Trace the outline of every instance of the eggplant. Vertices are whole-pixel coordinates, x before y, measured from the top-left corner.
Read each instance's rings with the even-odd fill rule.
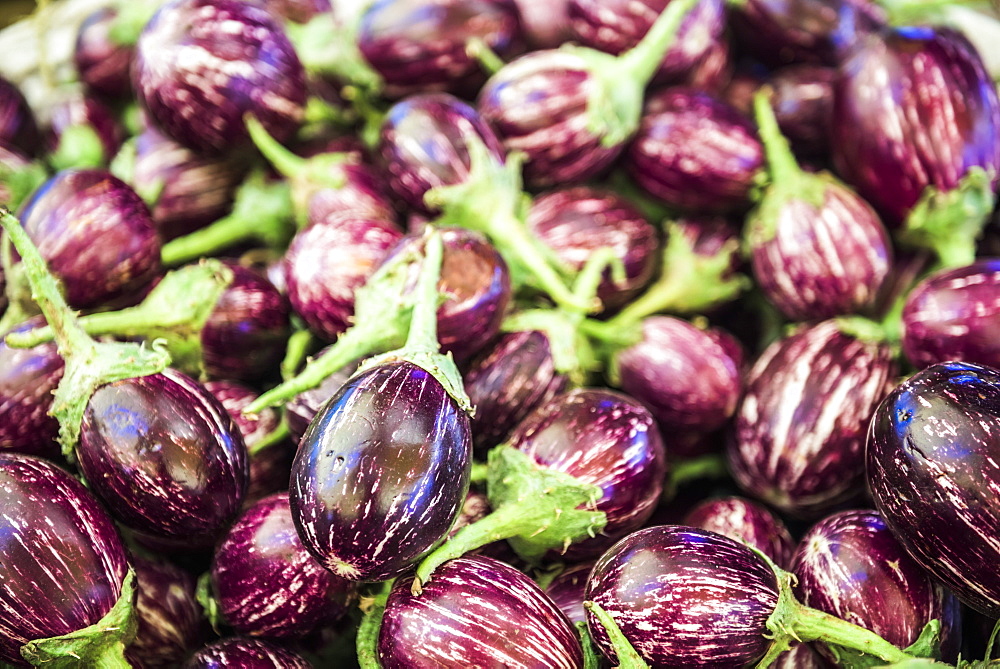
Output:
[[[57,440],[59,425],[55,418],[49,414],[53,401],[52,393],[63,376],[64,364],[54,343],[44,343],[29,349],[12,348],[4,341],[0,341],[0,452],[15,452],[52,459],[59,457],[60,450]],[[14,332],[27,331],[44,323],[38,316],[16,328]]]
[[[112,7],[103,7],[89,14],[83,21],[78,29],[73,54],[73,62],[81,81],[89,91],[113,99],[126,97],[131,93],[130,70],[134,54],[134,45],[120,43],[116,38],[115,27],[120,12]]]
[[[771,344],[756,361],[747,378],[746,389],[737,413],[732,437],[727,444],[727,456],[734,479],[745,492],[789,514],[797,516],[815,516],[859,495],[863,489],[865,431],[876,407],[889,390],[897,372],[891,348],[886,342],[866,341],[844,333],[835,320],[800,327],[796,332]]]
[[[67,662],[68,656],[44,641],[25,647],[29,642],[63,636],[94,625],[87,644],[69,648],[69,653],[78,653],[77,660],[91,666],[127,667],[121,652],[130,639],[132,596],[125,584],[130,568],[127,552],[111,519],[87,489],[67,472],[42,459],[3,452],[0,456],[0,489],[4,493],[0,502],[0,527],[5,538],[0,573],[4,586],[0,591],[0,660],[22,666],[25,660]]]
[[[1000,578],[992,567],[998,549],[995,538],[1000,530],[1000,503],[993,491],[1000,474],[996,463],[1000,461],[1000,371],[973,363],[950,362],[931,365],[897,386],[879,405],[870,423],[867,446],[867,480],[875,506],[894,536],[920,566],[945,585],[966,605],[994,619],[1000,617]]]
[[[305,72],[300,61],[277,19],[263,7],[234,0],[173,0],[161,8],[146,25],[137,42],[132,78],[138,100],[151,119],[172,139],[197,152],[217,154],[230,153],[248,145],[250,140],[244,121],[245,115],[253,115],[278,141],[285,141],[294,134],[303,119],[306,96]]]
[[[324,188],[316,190],[308,200],[308,212],[307,217],[309,222],[331,222],[335,217],[352,215],[395,222],[397,216],[393,203],[388,193],[382,172],[370,164],[363,162],[347,162],[339,167],[345,183],[338,189]]]
[[[316,387],[299,393],[285,404],[285,419],[288,425],[294,443],[298,444],[310,424],[323,405],[353,376],[357,369],[358,362],[347,365],[327,377]],[[317,354],[316,359],[320,358],[326,353],[326,348]]]
[[[762,505],[747,499],[733,496],[706,500],[692,509],[684,516],[683,525],[694,527],[724,535],[742,542],[767,555],[774,563],[783,568],[788,566],[795,550],[795,542],[782,520]]]
[[[18,86],[5,78],[0,77],[0,145],[14,149],[30,158],[38,157],[44,151],[41,142],[41,135],[33,111]]]
[[[231,637],[213,643],[203,648],[196,653],[183,665],[183,669],[224,669],[236,667],[243,669],[312,669],[313,665],[299,655],[267,641],[243,637]]]
[[[796,594],[802,603],[871,630],[897,647],[905,647],[917,641],[925,625],[932,620],[939,620],[941,656],[947,662],[955,662],[959,651],[961,631],[961,609],[956,597],[931,578],[904,550],[876,511],[862,509],[834,513],[814,525],[802,538],[789,568],[798,580]],[[819,643],[818,649],[828,660],[834,660],[838,653]]]
[[[378,636],[378,661],[386,669],[456,666],[508,666],[583,669],[583,655],[576,633],[568,619],[534,582],[512,567],[489,557],[469,556],[450,561],[441,566],[419,596],[411,594],[411,578],[398,579],[389,595]]]
[[[544,591],[574,625],[586,624],[586,611],[584,607],[586,582],[594,565],[594,561],[587,561],[568,566],[549,582]]]
[[[165,669],[178,666],[206,639],[207,621],[197,600],[195,580],[189,573],[169,562],[151,560],[140,557],[133,558],[138,588],[136,611],[138,622],[136,637],[127,650],[127,657],[145,669]]]
[[[775,669],[823,669],[827,666],[825,661],[814,648],[814,644],[808,643],[801,643],[796,645],[778,657],[772,667]]]
[[[826,157],[829,152],[828,128],[832,125],[833,105],[833,85],[837,72],[834,68],[807,64],[783,67],[774,73],[769,82],[771,88],[770,99],[781,132],[790,142],[797,155],[812,157]]]
[[[571,34],[569,26],[568,8],[569,0],[550,0],[544,3],[540,3],[529,0],[514,0],[520,15],[522,33],[529,46],[534,49],[545,49],[556,48],[570,40]]]
[[[124,140],[124,130],[111,109],[95,97],[86,95],[71,97],[54,105],[51,111],[47,141],[50,152],[48,160],[56,169],[91,168],[106,166],[118,152]]]

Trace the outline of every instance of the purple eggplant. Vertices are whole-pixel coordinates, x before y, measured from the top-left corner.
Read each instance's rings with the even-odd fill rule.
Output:
[[[89,168],[106,166],[116,154],[124,141],[124,131],[111,108],[93,96],[74,96],[55,105],[51,111],[48,138],[50,153],[48,160],[56,169]]]
[[[419,669],[445,666],[492,667],[496,666],[583,669],[583,657],[579,640],[569,620],[532,580],[512,567],[487,557],[469,556],[450,561],[441,566],[419,596],[411,594],[411,578],[397,581],[388,598],[378,637],[378,659],[384,669]]]
[[[802,327],[792,334],[771,344],[756,362],[748,376],[744,395],[737,413],[733,435],[727,446],[730,468],[737,483],[746,492],[789,514],[800,516],[817,515],[842,502],[857,497],[863,489],[865,431],[875,409],[886,394],[896,373],[891,347],[887,343],[862,340],[843,332],[837,321],[827,321]]]
[[[802,603],[871,630],[898,647],[905,647],[915,642],[928,622],[936,619],[941,623],[940,638],[942,658],[954,663],[958,653],[961,626],[960,605],[954,596],[931,578],[906,552],[877,513],[870,510],[855,510],[836,513],[815,524],[801,540],[789,569],[798,579],[796,594]],[[817,648],[831,661],[836,654],[821,644]]]
[[[173,0],[160,9],[143,30],[137,43],[132,76],[137,97],[152,120],[171,138],[192,150],[208,153],[230,153],[249,144],[250,139],[244,121],[244,115],[251,114],[279,141],[290,139],[302,121],[306,96],[305,72],[300,61],[277,19],[263,7],[234,0]]]
[[[825,661],[815,649],[814,644],[808,643],[800,643],[795,645],[789,650],[779,656],[771,666],[775,669],[824,669],[828,666]]]
[[[572,564],[557,575],[545,588],[545,592],[574,625],[586,623],[586,611],[584,607],[586,582],[594,565],[594,561]]]
[[[226,669],[238,667],[242,669],[312,669],[312,665],[301,656],[272,643],[257,639],[242,637],[231,637],[211,644],[198,651],[183,665],[183,669]]]
[[[623,159],[625,167],[643,189],[669,206],[698,213],[723,213],[748,209],[750,193],[758,173],[764,164],[764,150],[751,120],[721,100],[696,90],[684,88],[668,88],[648,98],[639,129]]]
[[[134,45],[118,43],[113,29],[120,12],[112,7],[103,7],[88,15],[80,25],[77,34],[73,57],[73,61],[80,79],[89,91],[111,98],[122,98],[131,94],[130,70],[134,54]]]
[[[351,580],[380,581],[399,575],[428,553],[447,533],[462,506],[469,485],[472,443],[468,418],[438,380],[413,362],[382,363],[354,377],[327,402],[302,438],[293,467],[290,496],[293,518],[305,546],[320,563],[337,575]]]
[[[387,193],[384,178],[381,172],[369,164],[362,162],[347,162],[339,167],[344,183],[339,189],[321,188],[314,191],[309,199],[307,219],[311,222],[330,222],[336,217],[355,215],[362,217],[392,221],[396,220],[396,214],[392,201]]]
[[[33,457],[4,453],[0,455],[0,525],[4,537],[0,576],[4,584],[0,592],[0,660],[22,666],[25,660],[67,662],[66,654],[45,655],[47,646],[44,642],[33,649],[33,656],[22,656],[22,649],[31,641],[62,636],[100,623],[101,630],[93,635],[101,650],[75,647],[68,652],[88,651],[76,657],[86,666],[127,667],[122,655],[128,634],[127,629],[113,631],[108,615],[122,608],[119,604],[129,566],[126,550],[111,519],[95,499],[79,481],[49,462]],[[115,620],[119,626],[127,626],[128,616]],[[131,600],[124,605],[130,610]]]
[[[138,592],[136,607],[138,627],[135,639],[128,649],[127,656],[144,669],[164,669],[177,666],[203,643],[207,630],[207,623],[201,607],[196,598],[196,581],[190,574],[169,562],[134,558]]]
[[[936,273],[920,282],[907,296],[902,315],[903,329],[902,346],[907,358],[918,368],[924,368],[937,363],[949,361],[962,361],[1000,368],[1000,345],[994,336],[1000,320],[1000,262],[996,259],[981,259],[970,265]]]
[[[530,46],[535,49],[547,49],[556,48],[571,39],[568,12],[569,0],[549,0],[544,3],[534,2],[530,0],[514,0],[520,13],[522,34]]]
[[[21,91],[15,84],[0,76],[0,144],[17,150],[30,158],[36,157],[44,151],[41,142],[41,135],[34,114]]]
[[[39,189],[24,206],[21,217],[26,231],[38,247],[51,270],[63,283],[67,300],[74,309],[96,307],[114,301],[134,301],[160,272],[160,244],[147,207],[138,195],[122,181],[102,170],[61,171]]]
[[[871,421],[867,447],[867,481],[877,510],[895,537],[920,566],[951,589],[963,603],[993,618],[1000,617],[1000,578],[993,568],[998,550],[995,537],[1000,530],[1000,502],[994,492],[1000,474],[1000,372],[992,368],[969,363],[954,362],[931,365],[895,388],[878,407]]]
[[[796,153],[811,157],[822,157],[828,155],[829,149],[828,130],[832,123],[833,105],[833,83],[837,74],[834,68],[804,64],[778,69],[769,80],[771,88],[770,101],[782,134],[787,137]]]
[[[45,343],[29,349],[11,348],[4,340],[0,345],[0,451],[15,452],[52,459],[58,457],[60,450],[57,440],[59,424],[49,413],[53,400],[52,393],[62,378],[64,365],[54,343]],[[42,318],[34,318],[14,330],[16,332],[29,330],[42,324]]]
[[[486,73],[469,48],[470,42],[477,41],[505,59],[518,52],[521,40],[517,5],[511,0],[381,0],[370,5],[361,17],[357,35],[358,47],[365,60],[380,74],[385,86],[384,94],[392,98],[399,98],[411,93],[434,91],[473,94],[486,79]]]
[[[726,497],[707,500],[689,511],[684,517],[683,524],[724,535],[742,542],[765,554],[780,567],[785,568],[789,563],[795,549],[795,544],[790,533],[782,521],[765,507],[750,500],[738,497]]]
[[[620,285],[614,282],[608,269],[598,289],[598,295],[605,309],[618,309],[634,297],[653,278],[660,244],[656,230],[628,201],[612,192],[580,186],[548,192],[534,200],[528,214],[527,222],[530,229],[546,246],[550,247],[560,261],[576,270],[582,269],[589,257],[599,248],[608,247],[614,250],[616,258],[622,262],[625,270],[625,282]]]
[[[288,425],[294,443],[298,444],[310,424],[322,407],[354,374],[358,366],[358,361],[343,367],[336,372],[330,375],[316,387],[298,394],[285,404],[285,419]],[[325,349],[315,356],[320,359],[325,354]]]
[[[321,624],[332,622],[346,613],[354,594],[354,584],[329,572],[306,551],[296,532],[287,493],[279,493],[261,500],[249,508],[232,525],[215,552],[211,569],[212,584],[225,620],[240,634],[273,638],[291,638],[304,636]]]

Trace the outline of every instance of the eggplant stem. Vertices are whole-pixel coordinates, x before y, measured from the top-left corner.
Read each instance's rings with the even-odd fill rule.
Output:
[[[363,617],[359,626],[356,641],[357,657],[360,669],[382,669],[378,659],[378,640],[383,616],[394,581],[390,580],[379,584],[378,589],[367,603],[367,607],[364,611]]]
[[[251,457],[255,456],[264,451],[272,446],[290,438],[291,434],[287,421],[283,417],[277,427],[252,445],[248,447],[248,452]]]
[[[772,183],[780,184],[784,188],[794,183],[795,179],[801,175],[802,171],[795,158],[788,141],[781,132],[769,100],[769,89],[757,90],[754,96],[753,105],[759,134],[763,143]]]
[[[652,25],[644,37],[631,49],[619,57],[622,77],[628,77],[629,81],[638,82],[643,88],[653,77],[659,68],[664,56],[676,40],[677,33],[683,21],[701,0],[671,0]]]
[[[307,159],[300,157],[292,152],[271,136],[257,118],[249,114],[245,118],[245,124],[253,142],[262,155],[272,164],[277,171],[287,178],[296,178],[306,170]]]
[[[477,37],[469,40],[466,44],[466,53],[477,61],[483,70],[490,75],[494,74],[502,68],[506,64],[503,60],[483,39]]]
[[[616,667],[620,669],[650,669],[648,664],[635,649],[610,614],[594,601],[586,601],[583,606],[587,611],[594,614],[608,635],[615,652],[617,659]]]

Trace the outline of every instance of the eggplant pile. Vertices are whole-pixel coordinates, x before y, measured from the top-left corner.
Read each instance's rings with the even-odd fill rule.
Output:
[[[0,665],[20,667],[490,669],[992,666],[1000,608],[1000,265],[1000,77],[974,28],[1000,30],[998,10],[907,0],[166,0],[143,4],[110,0],[80,23],[51,106],[0,70]]]

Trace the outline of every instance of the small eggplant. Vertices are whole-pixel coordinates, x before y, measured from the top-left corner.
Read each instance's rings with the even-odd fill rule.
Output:
[[[5,78],[0,77],[0,145],[13,148],[30,158],[38,157],[43,151],[39,129],[34,115],[23,94],[17,86]]]
[[[203,643],[207,630],[207,621],[197,600],[195,580],[190,574],[169,562],[163,561],[154,561],[136,557],[134,561],[138,590],[136,609],[138,625],[135,641],[128,647],[127,656],[144,669],[165,669],[176,667]]]
[[[313,665],[299,655],[267,641],[243,637],[231,637],[211,644],[198,651],[183,665],[183,669],[259,669],[312,669]]]
[[[49,413],[53,400],[52,393],[59,383],[63,375],[64,365],[54,343],[44,343],[29,349],[11,348],[4,340],[0,345],[0,451],[15,452],[52,459],[58,457],[60,450],[57,440],[59,424]],[[26,331],[43,323],[40,317],[27,322],[13,331]]]
[[[684,517],[683,524],[724,535],[742,542],[765,554],[780,567],[787,568],[795,549],[795,543],[785,524],[766,507],[750,500],[738,497],[726,497],[707,500],[689,511]]]
[[[89,91],[114,99],[127,97],[131,92],[130,70],[134,54],[134,45],[118,43],[113,29],[120,12],[112,7],[103,7],[93,12],[85,18],[78,29],[73,56],[73,61],[80,79]]]

